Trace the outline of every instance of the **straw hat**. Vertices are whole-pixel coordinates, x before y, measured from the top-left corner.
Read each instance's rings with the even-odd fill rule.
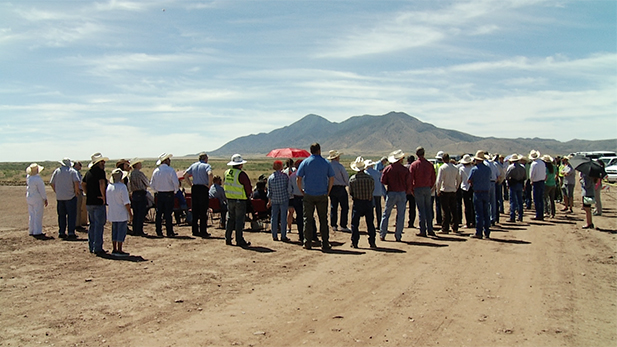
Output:
[[[71,160],[67,157],[66,157],[59,161],[59,162],[62,166],[71,167],[73,166],[73,164]]]
[[[365,169],[367,165],[363,158],[360,156],[358,156],[355,160],[355,161],[350,164],[350,167],[355,171],[361,171]]]
[[[130,162],[128,160],[124,159],[121,159],[117,161],[115,165],[117,169],[119,167],[121,166],[119,165],[128,164],[130,167]]]
[[[373,166],[378,163],[376,162],[375,162],[369,159],[366,159],[365,162],[365,167],[369,167]]]
[[[465,154],[460,161],[461,164],[469,164],[473,161],[472,157],[468,154]]]
[[[35,175],[41,172],[44,168],[44,167],[37,164],[38,163],[33,163],[28,167],[26,169],[26,173],[29,175],[31,175],[33,171],[36,171]]]
[[[128,173],[128,172],[122,170],[119,168],[115,168],[111,173],[111,177],[110,181],[113,183],[118,183],[123,181],[123,179],[127,177]]]
[[[515,154],[512,154],[508,160],[510,162],[518,162],[521,158],[518,154],[514,153]]]
[[[130,166],[133,167],[135,167],[133,166],[139,163],[143,163],[143,159],[134,158],[130,160]]]
[[[110,160],[109,159],[108,157],[103,157],[102,154],[97,152],[98,153],[94,153],[91,157],[91,161],[88,166],[90,168],[99,162],[104,161],[106,162]]]
[[[475,155],[474,158],[475,160],[484,161],[486,159],[485,152],[481,150],[478,150]]]
[[[241,165],[247,163],[247,161],[242,159],[242,156],[239,154],[235,154],[231,156],[231,161],[227,163],[228,166],[232,166]]]
[[[541,155],[539,151],[535,150],[531,150],[528,157],[529,157],[530,160],[534,160],[538,159]]]
[[[549,155],[544,155],[541,157],[542,161],[546,162],[551,163],[553,162],[553,158]]]
[[[391,163],[394,163],[405,157],[405,153],[400,150],[400,149],[390,153],[388,157],[388,161]]]
[[[336,150],[330,150],[329,152],[329,156],[326,158],[329,160],[334,159],[340,157],[343,153]]]
[[[163,153],[159,156],[158,162],[157,160],[156,165],[159,165],[164,161],[173,157],[173,154]]]

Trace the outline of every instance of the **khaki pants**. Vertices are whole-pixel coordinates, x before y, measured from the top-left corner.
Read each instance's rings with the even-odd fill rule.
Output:
[[[77,195],[77,213],[76,226],[80,226],[84,227],[88,225],[87,213],[86,204],[86,200],[85,196],[81,195]]]

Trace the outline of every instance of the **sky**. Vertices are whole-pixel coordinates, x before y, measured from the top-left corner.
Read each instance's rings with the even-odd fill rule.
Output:
[[[60,160],[65,157],[86,161],[95,151],[111,158],[155,157],[164,152],[179,156],[214,150],[237,137],[271,131],[288,125],[311,113],[337,123],[358,115],[382,115],[392,111],[403,112],[441,128],[452,129],[483,137],[575,139],[617,139],[617,1],[512,0],[450,1],[429,0],[413,1],[363,0],[225,1],[19,0],[0,2],[0,161]]]

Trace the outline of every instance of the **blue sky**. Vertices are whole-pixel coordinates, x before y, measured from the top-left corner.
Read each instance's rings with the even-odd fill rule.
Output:
[[[112,158],[155,157],[164,152],[182,155],[217,148],[239,136],[270,131],[290,124],[309,114],[318,114],[336,123],[363,114],[379,115],[394,111],[405,112],[427,123],[480,136],[553,138],[564,142],[575,138],[592,140],[617,138],[617,1],[498,0],[494,1],[365,1],[359,0],[297,1],[120,1],[0,1],[0,161],[56,160],[65,157],[84,160],[96,151]]]

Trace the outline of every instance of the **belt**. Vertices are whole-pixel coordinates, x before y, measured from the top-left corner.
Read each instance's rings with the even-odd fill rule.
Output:
[[[156,192],[159,194],[174,194],[174,192],[172,191],[166,191],[162,192]]]

